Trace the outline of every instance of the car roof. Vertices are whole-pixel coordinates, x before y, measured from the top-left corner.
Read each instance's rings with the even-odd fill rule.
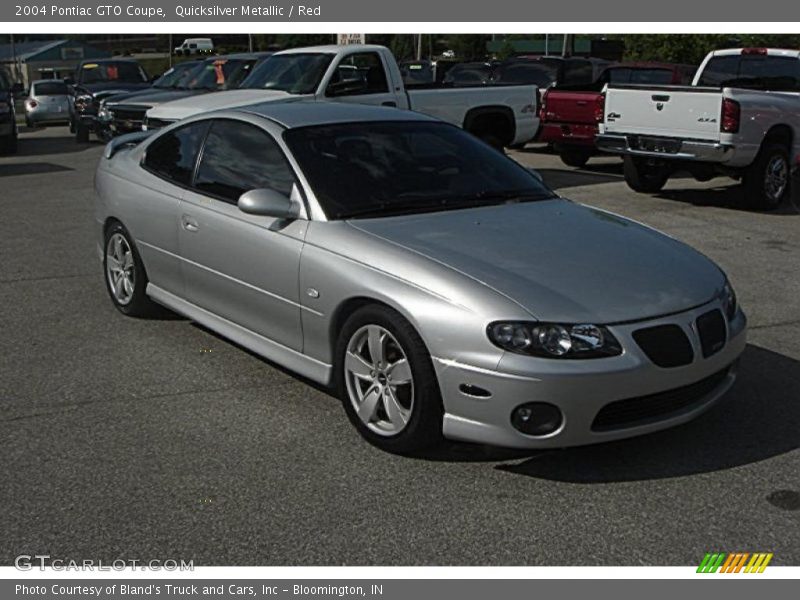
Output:
[[[308,126],[371,121],[397,121],[438,122],[435,118],[411,111],[388,107],[361,105],[346,103],[301,101],[287,102],[277,102],[273,101],[256,104],[240,108],[235,110],[261,116],[275,122],[288,129]]]

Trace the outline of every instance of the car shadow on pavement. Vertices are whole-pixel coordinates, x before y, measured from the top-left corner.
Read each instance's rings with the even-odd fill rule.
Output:
[[[800,446],[800,362],[769,350],[749,344],[742,358],[737,382],[722,402],[690,423],[667,430],[623,441],[537,453],[516,464],[496,465],[497,469],[512,474],[563,482],[584,484],[637,481],[681,477],[733,468],[755,463],[788,453]]]
[[[70,136],[36,136],[38,130],[34,130],[33,135],[27,135],[19,139],[18,144],[18,151],[14,156],[20,157],[29,156],[57,155],[81,152],[97,147],[98,144],[93,142],[81,143],[76,142],[74,137]]]
[[[700,189],[668,189],[660,191],[656,196],[660,198],[688,204],[699,207],[715,207],[748,212],[759,212],[766,215],[782,216],[799,214],[795,203],[788,201],[784,202],[780,207],[772,211],[759,211],[750,207],[746,203],[742,186],[734,184],[719,187]]]
[[[72,171],[74,169],[57,164],[46,162],[23,162],[19,163],[0,164],[0,178],[5,177],[20,175],[43,174],[48,173],[68,171]]]

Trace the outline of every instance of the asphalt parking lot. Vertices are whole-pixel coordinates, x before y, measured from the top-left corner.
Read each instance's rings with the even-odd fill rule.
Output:
[[[790,207],[772,214],[741,210],[736,187],[724,178],[705,183],[676,179],[657,197],[638,195],[625,187],[618,158],[595,159],[583,170],[570,169],[538,147],[512,154],[524,164],[536,167],[562,195],[643,221],[697,247],[726,269],[750,318],[749,344],[741,363],[740,378],[727,400],[688,425],[642,438],[587,448],[523,453],[452,443],[421,459],[385,454],[362,441],[334,397],[178,316],[149,321],[124,318],[108,300],[95,251],[92,224],[93,170],[102,150],[101,144],[76,144],[64,127],[22,133],[19,155],[0,159],[0,564],[11,564],[18,554],[45,554],[66,559],[185,559],[200,565],[348,564],[697,565],[706,551],[770,551],[775,565],[800,564],[800,215]]]

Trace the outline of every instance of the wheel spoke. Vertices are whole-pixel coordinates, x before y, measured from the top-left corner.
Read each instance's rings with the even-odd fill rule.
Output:
[[[129,251],[124,254],[124,256],[122,264],[122,268],[126,270],[127,270],[133,267],[133,261],[132,252]]]
[[[123,275],[122,279],[123,283],[123,288],[127,296],[129,296],[133,294],[133,285],[131,281],[128,277]]]
[[[124,277],[120,276],[113,282],[114,293],[117,299],[122,299],[123,283]]]
[[[108,253],[107,257],[107,263],[109,268],[113,271],[118,271],[121,267],[120,263],[115,257]]]
[[[369,364],[366,360],[352,351],[348,351],[346,355],[346,369],[355,376],[362,379],[371,379],[374,369],[373,365]]]
[[[114,240],[114,246],[113,251],[114,255],[118,262],[122,262],[123,258],[122,241],[122,237],[119,235],[117,235]]]
[[[384,336],[380,327],[372,325],[368,327],[368,343],[370,355],[374,364],[378,366],[384,363]]]
[[[403,428],[407,423],[408,418],[405,410],[399,403],[393,391],[390,387],[387,387],[384,392],[383,396],[386,413],[390,421],[398,430]]]
[[[390,365],[387,372],[391,379],[391,385],[403,385],[411,382],[412,378],[409,362],[404,358]]]
[[[358,412],[359,416],[364,423],[369,423],[372,421],[376,411],[381,394],[379,388],[376,386],[371,386],[365,395],[361,403],[358,407]]]

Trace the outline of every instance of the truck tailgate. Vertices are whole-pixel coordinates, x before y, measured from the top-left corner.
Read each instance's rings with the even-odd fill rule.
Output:
[[[544,107],[544,119],[549,122],[561,122],[575,124],[596,124],[595,111],[602,94],[595,91],[566,91],[555,88],[546,93],[546,103]]]
[[[713,88],[666,86],[661,87],[609,86],[606,93],[605,114],[605,132],[647,135],[709,141],[719,141],[722,98],[721,90]]]

